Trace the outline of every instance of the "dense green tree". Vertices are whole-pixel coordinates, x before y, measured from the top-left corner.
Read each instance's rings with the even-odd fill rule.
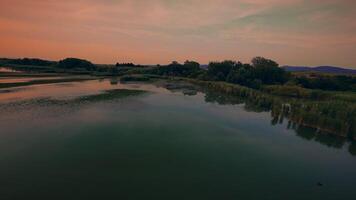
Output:
[[[185,60],[184,67],[186,68],[192,70],[190,71],[199,70],[200,68],[200,64],[198,62],[192,61],[187,60],[186,62]]]
[[[166,66],[158,66],[154,71],[154,73],[162,75],[174,76],[191,77],[195,77],[199,75],[200,68],[200,64],[194,61],[187,61],[183,64],[178,63],[177,61],[173,61],[172,63]]]
[[[289,75],[284,69],[279,67],[278,63],[272,60],[261,57],[254,57],[251,62],[253,67],[254,67],[254,72],[255,78],[261,80],[263,84],[282,84],[288,81]]]
[[[240,62],[238,62],[232,69],[229,73],[226,80],[227,82],[240,84],[242,85],[246,85],[246,82],[251,79],[254,79],[253,69],[251,65],[247,64],[243,64]]]
[[[261,68],[268,67],[278,67],[279,65],[278,63],[272,60],[264,58],[265,57],[256,57],[251,60],[252,66],[256,68],[261,67]]]
[[[208,74],[213,80],[220,81],[225,81],[230,72],[234,67],[236,64],[236,62],[227,60],[228,61],[218,62],[210,62],[208,66]]]

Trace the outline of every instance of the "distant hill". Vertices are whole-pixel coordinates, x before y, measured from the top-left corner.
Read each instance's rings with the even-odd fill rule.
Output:
[[[35,58],[30,58],[16,59],[4,58],[0,58],[0,64],[4,65],[5,64],[25,65],[36,66],[52,66],[56,64],[58,63],[55,61],[51,61]]]
[[[326,73],[345,74],[349,74],[356,75],[356,70],[339,67],[329,66],[308,67],[305,66],[283,66],[282,69],[283,67],[286,71],[293,72],[317,72]]]

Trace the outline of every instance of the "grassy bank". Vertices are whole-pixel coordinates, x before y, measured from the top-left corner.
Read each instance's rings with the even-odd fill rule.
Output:
[[[259,110],[272,111],[271,113],[274,120],[278,121],[282,121],[283,118],[286,118],[292,122],[302,126],[314,128],[317,132],[330,134],[338,136],[351,138],[356,140],[356,101],[352,101],[354,94],[342,96],[342,94],[332,94],[327,92],[323,92],[310,90],[297,90],[292,96],[289,92],[291,88],[277,88],[273,86],[262,91],[252,89],[238,85],[224,82],[204,81],[194,79],[180,78],[174,80],[183,80],[203,87],[203,89],[214,90],[212,91],[230,95],[238,99],[237,102],[244,102],[247,106],[250,105]]]

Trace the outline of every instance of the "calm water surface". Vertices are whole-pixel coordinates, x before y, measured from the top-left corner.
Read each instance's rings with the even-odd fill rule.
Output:
[[[0,65],[0,72],[15,72],[13,73],[22,72],[20,71],[9,68],[5,67],[1,67]]]
[[[287,129],[287,120],[276,125],[271,125],[271,114],[267,112],[255,112],[245,109],[244,105],[223,105],[206,101],[207,95],[199,92],[192,96],[185,96],[180,91],[172,92],[163,88],[148,84],[110,84],[109,80],[44,85],[0,90],[0,199],[195,199],[352,199],[356,197],[356,155],[355,145],[343,140],[323,135],[316,135],[314,131],[304,128]],[[72,103],[72,100],[84,95],[94,95],[110,89],[126,89],[145,90],[150,92],[124,98],[87,102]],[[55,103],[49,100],[60,100],[67,103]]]

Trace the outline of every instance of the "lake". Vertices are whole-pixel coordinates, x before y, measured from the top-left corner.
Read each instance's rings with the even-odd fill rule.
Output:
[[[1,67],[0,65],[0,73],[3,72],[7,72],[18,73],[22,71],[15,70],[7,67]]]
[[[185,92],[178,89],[167,89],[160,84],[147,84],[139,83],[121,84],[114,80],[103,79],[88,81],[39,85],[0,89],[0,199],[162,199],[324,199],[353,199],[356,195],[356,144],[340,138],[315,133],[315,130],[303,127],[295,127],[286,120],[274,124],[270,112],[251,109],[243,102],[235,104],[213,100],[223,98],[220,94],[197,92]],[[106,92],[105,91],[125,92],[125,96]],[[141,92],[127,93],[133,90]]]

